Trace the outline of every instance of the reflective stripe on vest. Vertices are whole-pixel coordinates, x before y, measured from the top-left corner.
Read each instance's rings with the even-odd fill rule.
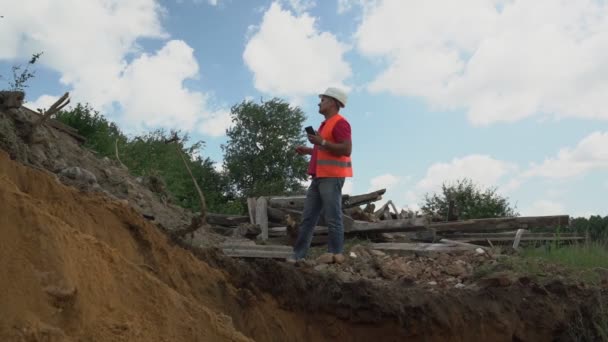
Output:
[[[317,158],[316,177],[353,177],[351,158],[348,156],[337,156],[328,151],[323,146],[317,146]],[[345,120],[341,115],[337,114],[325,122],[325,124],[319,133],[323,139],[332,143],[336,143],[333,137],[333,130],[336,124],[341,120]]]
[[[350,161],[346,162],[337,160],[318,160],[317,163],[319,165],[329,165],[341,167],[352,167],[352,163]]]

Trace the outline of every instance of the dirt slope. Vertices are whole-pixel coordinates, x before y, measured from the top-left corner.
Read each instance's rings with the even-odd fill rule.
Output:
[[[56,183],[53,178],[13,163],[2,150],[0,154],[0,232],[0,267],[4,275],[0,281],[0,340],[24,340],[159,341],[218,340],[245,341],[246,337],[236,331],[229,317],[215,312],[202,302],[192,300],[149,273],[161,267],[167,269],[175,252],[169,249],[155,253],[150,250],[155,244],[145,241],[159,239],[133,211],[99,196],[83,196],[73,190]],[[209,281],[220,281],[222,276],[196,260],[190,260]],[[188,258],[186,254],[178,256]]]

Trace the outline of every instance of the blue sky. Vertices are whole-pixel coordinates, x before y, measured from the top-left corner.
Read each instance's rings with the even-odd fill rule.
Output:
[[[463,0],[458,2],[393,0],[113,0],[25,0],[17,7],[7,0],[0,0],[0,74],[10,76],[10,65],[26,62],[32,52],[45,51],[27,93],[28,104],[35,108],[46,107],[65,91],[70,91],[74,102],[88,102],[133,135],[158,127],[182,129],[207,143],[202,153],[220,164],[230,106],[247,99],[280,97],[302,108],[308,116],[307,124],[318,126],[322,118],[317,112],[317,94],[329,86],[341,86],[349,91],[349,102],[343,113],[352,125],[355,177],[346,184],[346,192],[357,193],[387,187],[386,199],[392,199],[398,206],[416,209],[426,193],[436,191],[442,183],[468,176],[483,186],[495,186],[526,215],[567,214],[578,216],[608,213],[604,195],[608,190],[608,114],[604,105],[608,92],[608,5],[605,1],[579,0],[562,3],[550,0]]]

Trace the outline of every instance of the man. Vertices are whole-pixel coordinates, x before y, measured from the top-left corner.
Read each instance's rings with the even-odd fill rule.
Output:
[[[351,127],[347,120],[339,114],[339,109],[345,107],[347,100],[347,95],[341,89],[329,87],[324,93],[320,95],[319,112],[326,118],[321,124],[316,135],[308,135],[309,142],[313,144],[313,148],[302,146],[296,148],[297,154],[310,154],[311,158],[308,172],[313,179],[307,192],[302,219],[298,232],[298,237],[294,246],[294,255],[287,260],[291,263],[305,258],[313,237],[313,233],[321,212],[323,209],[325,221],[328,227],[328,252],[322,255],[316,261],[320,263],[342,263],[344,259],[343,251],[344,235],[341,206],[342,188],[346,177],[352,177],[351,152],[352,148],[351,137]]]

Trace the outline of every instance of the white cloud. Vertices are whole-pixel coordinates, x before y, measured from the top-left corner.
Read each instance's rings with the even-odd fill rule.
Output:
[[[282,3],[290,7],[297,13],[302,13],[307,11],[315,7],[316,5],[316,1],[312,0],[282,0]]]
[[[533,203],[530,207],[522,211],[522,216],[532,216],[555,215],[563,214],[566,212],[565,207],[562,203],[557,202],[548,200],[538,200]]]
[[[355,8],[359,7],[363,8],[364,11],[374,7],[378,2],[378,0],[338,0],[338,11],[337,9],[338,14],[343,14],[352,10]]]
[[[135,0],[129,1],[107,0],[41,2],[33,0],[25,0],[17,6],[6,0],[0,0],[0,8],[5,8],[0,39],[3,47],[0,51],[0,59],[26,58],[31,52],[45,51],[38,63],[61,74],[60,82],[69,87],[73,103],[86,102],[120,122],[127,125],[126,130],[157,126],[190,130],[202,124],[207,119],[214,120],[217,109],[211,107],[208,94],[190,90],[184,86],[184,80],[198,78],[199,67],[193,55],[193,49],[181,40],[168,40],[160,50],[150,53],[143,53],[137,41],[144,38],[165,40],[169,37],[159,22],[166,11],[154,0]],[[42,105],[50,97],[42,97],[35,101],[35,105]],[[40,20],[40,18],[54,18],[51,20]]]
[[[477,124],[488,124],[496,122],[513,122],[532,115],[550,115],[556,117],[575,117],[608,119],[608,111],[604,111],[603,104],[608,94],[608,67],[605,62],[608,57],[608,3],[601,1],[588,0],[574,1],[475,0],[451,1],[432,0],[424,1],[402,0],[386,0],[378,2],[366,14],[356,34],[358,50],[366,56],[385,58],[389,66],[368,86],[371,91],[386,91],[400,95],[423,97],[434,107],[445,109],[466,108],[470,122]]]
[[[295,98],[316,94],[329,86],[339,86],[346,89],[345,80],[351,76],[351,69],[348,63],[344,60],[343,55],[350,48],[343,43],[339,42],[335,36],[328,32],[320,32],[316,27],[316,19],[306,14],[295,16],[289,11],[282,9],[280,3],[274,2],[264,15],[262,23],[248,41],[243,54],[244,61],[248,68],[253,72],[255,89],[274,96],[283,96]]]
[[[343,186],[342,193],[352,195],[354,190],[354,183],[352,179],[346,179],[344,184]]]
[[[372,178],[370,182],[370,187],[368,191],[373,191],[381,189],[387,189],[387,192],[392,187],[396,185],[400,182],[400,178],[389,173],[390,174],[385,174]]]
[[[217,111],[209,114],[207,119],[203,121],[200,127],[201,132],[210,136],[217,137],[225,135],[226,130],[232,126],[232,122],[230,112],[226,111]]]
[[[517,169],[517,165],[507,162],[498,160],[485,155],[472,154],[461,158],[454,158],[450,163],[436,163],[430,166],[427,171],[425,177],[416,184],[416,190],[423,192],[430,192],[439,190],[444,182],[450,183],[463,178],[469,178],[475,183],[485,187],[491,187],[498,186],[509,176],[513,175]]]
[[[38,109],[46,110],[47,109],[56,102],[59,98],[59,96],[45,95],[40,96],[35,100],[31,102],[27,101],[24,105],[28,108],[35,111],[38,111]]]
[[[573,148],[564,148],[559,151],[556,157],[546,159],[544,162],[538,165],[534,163],[524,174],[525,177],[531,177],[535,176],[553,179],[565,179],[582,175],[593,170],[608,170],[608,132],[594,132],[583,139]]]

